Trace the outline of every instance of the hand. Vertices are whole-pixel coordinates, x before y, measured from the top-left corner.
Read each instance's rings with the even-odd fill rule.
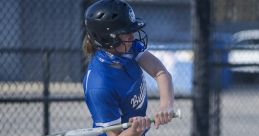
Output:
[[[132,135],[137,136],[138,136],[142,135],[145,131],[146,130],[150,128],[150,119],[147,117],[132,117],[134,118],[130,118],[129,121],[132,125],[129,129],[131,130]]]
[[[154,118],[155,120],[155,128],[158,129],[159,127],[159,125],[163,125],[166,124],[172,120],[172,113],[171,115],[172,111],[170,110],[161,110],[160,112],[156,113]]]

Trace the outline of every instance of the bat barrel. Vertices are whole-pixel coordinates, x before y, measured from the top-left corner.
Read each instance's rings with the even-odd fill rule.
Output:
[[[180,118],[181,120],[182,117],[180,108],[179,110],[178,108],[176,112],[173,111],[171,112],[172,118]],[[150,119],[151,123],[154,123],[155,121],[154,117],[151,117]]]

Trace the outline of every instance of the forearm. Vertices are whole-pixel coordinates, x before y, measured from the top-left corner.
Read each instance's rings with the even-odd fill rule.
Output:
[[[172,82],[172,78],[170,74],[160,60],[150,53],[151,52],[146,51],[141,57],[138,62],[139,62],[140,66],[151,76],[157,81],[158,86],[160,94],[160,107],[163,108],[172,108],[174,99],[173,88]]]
[[[167,71],[166,70],[162,70],[158,72],[157,73],[155,77],[155,79],[157,82],[160,95],[160,108],[164,109],[173,108],[174,98],[174,92],[172,80],[171,74]]]

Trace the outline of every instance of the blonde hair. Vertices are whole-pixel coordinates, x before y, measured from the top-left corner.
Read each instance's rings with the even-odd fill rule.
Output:
[[[87,64],[91,58],[96,51],[96,47],[93,45],[92,44],[90,40],[90,38],[87,33],[84,38],[83,43],[82,49],[86,58]]]

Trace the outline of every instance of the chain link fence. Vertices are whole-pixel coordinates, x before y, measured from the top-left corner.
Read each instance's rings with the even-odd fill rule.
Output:
[[[217,66],[213,68],[221,71],[221,101],[221,135],[226,136],[242,136],[240,135],[252,136],[257,135],[259,131],[256,127],[259,122],[257,119],[259,114],[259,110],[255,107],[259,107],[259,100],[258,102],[259,94],[258,86],[259,80],[259,60],[258,56],[259,50],[259,23],[258,25],[259,17],[258,11],[259,1],[253,0],[241,1],[243,0],[231,0],[227,1],[221,0],[217,1],[213,1],[214,8],[212,9],[214,30],[212,32],[216,41],[213,46],[213,53],[217,61],[215,62]]]
[[[92,126],[91,115],[90,115],[83,98],[82,79],[86,68],[81,48],[84,32],[84,19],[83,21],[84,8],[92,1],[82,0],[0,0],[0,7],[1,10],[0,15],[1,20],[0,25],[0,62],[1,66],[0,75],[0,136],[13,135],[39,136],[57,132],[81,128],[88,128]],[[168,57],[162,61],[175,76],[177,72],[173,73],[173,69],[180,64],[176,56],[184,55],[185,50],[191,52],[190,39],[190,5],[186,2],[168,2],[135,1],[131,1],[137,15],[141,17],[148,23],[146,30],[149,35],[150,43],[149,48],[155,55],[161,58],[166,55]],[[175,89],[180,99],[175,102],[176,108],[182,108],[182,111],[186,114],[184,119],[164,126],[157,130],[151,129],[148,135],[189,135],[191,129],[190,122],[191,105],[190,96],[190,78],[187,78],[189,86],[186,89],[184,82],[179,83],[179,89]],[[159,105],[157,87],[154,80],[151,77],[147,76],[150,100],[148,108],[148,114],[151,115],[158,110]],[[163,45],[168,44],[158,50],[157,45]],[[166,60],[176,58],[167,64]],[[180,71],[179,79],[185,73]],[[184,16],[176,15],[183,12]],[[170,46],[170,51],[164,48]],[[186,93],[181,93],[181,88]],[[190,66],[187,71],[190,73]],[[189,22],[183,24],[180,22]],[[177,49],[181,49],[180,53]],[[176,24],[181,24],[176,27]]]
[[[82,79],[86,68],[81,48],[84,32],[84,22],[83,17],[84,9],[92,1],[86,0],[0,0],[0,108],[0,136],[15,135],[39,136],[61,131],[91,127],[91,117],[83,98]],[[253,107],[258,107],[258,83],[259,79],[258,56],[258,24],[259,16],[258,12],[259,2],[252,0],[245,1],[239,0],[219,1],[212,1],[212,20],[213,24],[212,35],[213,42],[211,57],[213,74],[212,90],[220,94],[220,98],[216,98],[220,104],[211,105],[220,107],[220,128],[216,134],[226,136],[239,136],[243,135],[254,136],[259,132],[257,128],[259,111]],[[143,0],[139,1],[131,0],[132,4],[137,16],[143,18],[147,23],[146,31],[149,37],[149,50],[163,62],[173,77],[176,99],[174,108],[181,108],[183,115],[183,120],[176,120],[158,129],[151,128],[148,135],[153,136],[189,136],[193,130],[192,122],[193,118],[193,82],[193,53],[191,33],[191,0],[165,0],[157,1]],[[148,84],[149,96],[148,115],[152,115],[158,110],[159,104],[157,87],[155,81],[146,74],[146,79]],[[211,123],[216,126],[218,122],[212,119]],[[219,111],[214,111],[210,115],[219,114]]]

